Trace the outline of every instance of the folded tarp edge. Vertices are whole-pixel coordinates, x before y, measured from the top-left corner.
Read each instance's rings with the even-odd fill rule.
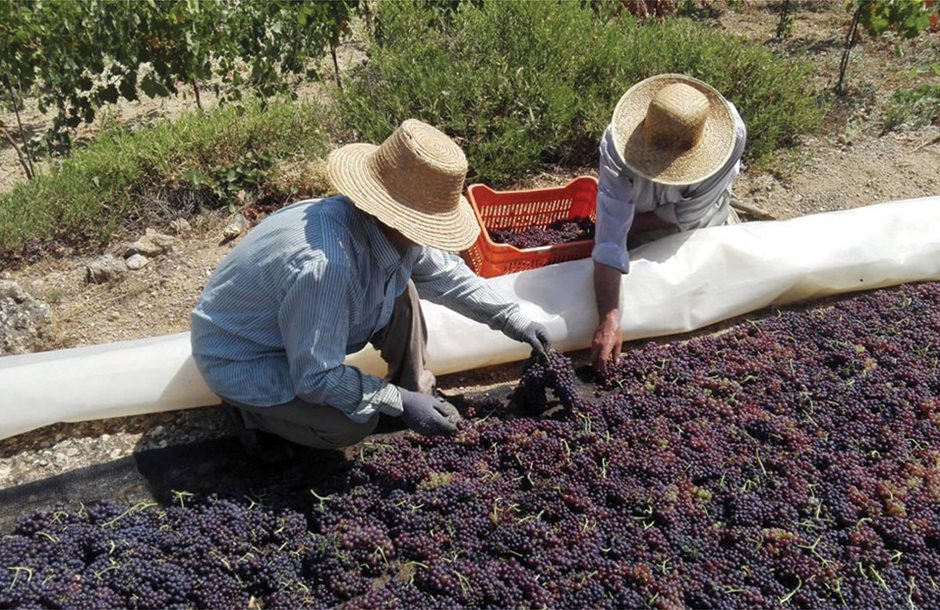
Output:
[[[758,222],[712,228],[671,236],[631,251],[632,265],[622,284],[621,313],[625,340],[681,334],[767,307],[918,281],[940,280],[940,197],[926,197],[778,221]],[[191,358],[188,332],[161,337],[0,358],[0,439],[53,423],[123,416],[216,404],[218,399],[203,382]],[[545,324],[559,350],[588,348],[597,323],[592,280],[592,263],[588,258],[491,279],[488,283],[508,300],[518,303],[525,313]],[[439,305],[423,303],[429,330],[429,367],[438,375],[526,359],[528,348]],[[374,349],[366,348],[346,360],[370,374],[385,374],[385,366]]]

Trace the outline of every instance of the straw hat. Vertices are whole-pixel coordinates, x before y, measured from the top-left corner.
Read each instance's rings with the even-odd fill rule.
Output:
[[[636,174],[662,184],[683,185],[696,183],[711,176],[727,162],[733,151],[735,139],[735,126],[728,104],[718,91],[700,80],[677,74],[663,74],[646,79],[631,87],[620,99],[615,109],[612,121],[612,134],[615,145],[625,164]]]
[[[357,207],[418,244],[450,251],[460,251],[469,248],[477,239],[480,229],[470,206],[462,194],[468,164],[461,148],[442,132],[421,121],[410,119],[403,122],[400,127],[379,146],[363,143],[347,145],[331,153],[328,160],[328,173],[338,191],[349,197]]]

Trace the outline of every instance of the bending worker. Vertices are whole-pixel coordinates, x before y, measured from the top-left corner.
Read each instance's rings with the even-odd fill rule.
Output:
[[[646,79],[630,88],[620,99],[600,143],[599,186],[597,201],[597,225],[593,250],[595,294],[599,323],[592,340],[592,364],[603,375],[609,363],[619,358],[623,341],[620,310],[621,276],[629,272],[628,233],[636,246],[671,233],[739,222],[731,206],[731,184],[740,172],[740,160],[746,144],[746,128],[735,107],[712,87],[696,79],[676,74],[665,74]]]
[[[432,394],[435,378],[426,368],[427,331],[418,296],[450,308],[541,352],[549,348],[546,328],[526,318],[517,304],[505,302],[454,253],[472,246],[480,230],[462,190],[468,166],[462,150],[442,132],[417,120],[406,120],[382,145],[351,144],[334,151],[328,159],[328,172],[341,196],[291,205],[263,220],[229,253],[208,282],[192,315],[192,350],[196,364],[211,389],[232,407],[247,429],[270,433],[300,444],[318,448],[336,448],[357,443],[374,430],[381,414],[401,418],[408,427],[427,436],[455,431],[456,408]],[[365,374],[342,362],[370,342],[389,365],[389,381]]]

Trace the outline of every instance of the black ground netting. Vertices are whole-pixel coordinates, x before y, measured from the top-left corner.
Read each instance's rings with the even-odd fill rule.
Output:
[[[178,474],[207,460],[194,455],[154,477],[146,492],[157,501],[70,504],[22,516],[0,543],[0,607],[413,608],[761,608],[940,608],[940,284],[928,283],[856,295],[823,307],[787,310],[691,341],[634,348],[608,379],[597,385],[579,380],[563,355],[529,364],[513,400],[483,397],[463,406],[469,418],[453,438],[427,439],[409,434],[375,439],[356,448],[350,460],[311,453],[281,469],[220,460],[198,477]],[[179,489],[176,482],[210,483]]]
[[[290,489],[294,486],[309,486],[335,475],[337,471],[348,467],[348,461],[343,452],[306,450],[298,447],[292,462],[269,465],[250,459],[236,438],[225,437],[194,443],[144,451],[113,461],[74,470],[67,473],[11,488],[0,490],[0,531],[10,531],[20,516],[27,512],[49,508],[57,504],[88,505],[105,498],[118,504],[156,503],[171,504],[181,491],[192,493],[214,493],[237,497],[244,497],[263,493],[266,488]]]

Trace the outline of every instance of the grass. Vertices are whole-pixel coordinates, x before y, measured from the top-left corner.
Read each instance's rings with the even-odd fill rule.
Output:
[[[256,197],[289,194],[290,185],[276,169],[284,165],[321,158],[327,150],[327,138],[321,127],[323,110],[314,104],[273,101],[265,105],[253,100],[240,107],[230,106],[206,113],[195,112],[142,129],[110,128],[85,147],[75,151],[55,169],[0,196],[0,256],[9,256],[31,243],[55,240],[61,243],[106,243],[117,229],[127,224],[140,224],[162,216],[186,215],[200,208],[233,206],[239,190]]]

